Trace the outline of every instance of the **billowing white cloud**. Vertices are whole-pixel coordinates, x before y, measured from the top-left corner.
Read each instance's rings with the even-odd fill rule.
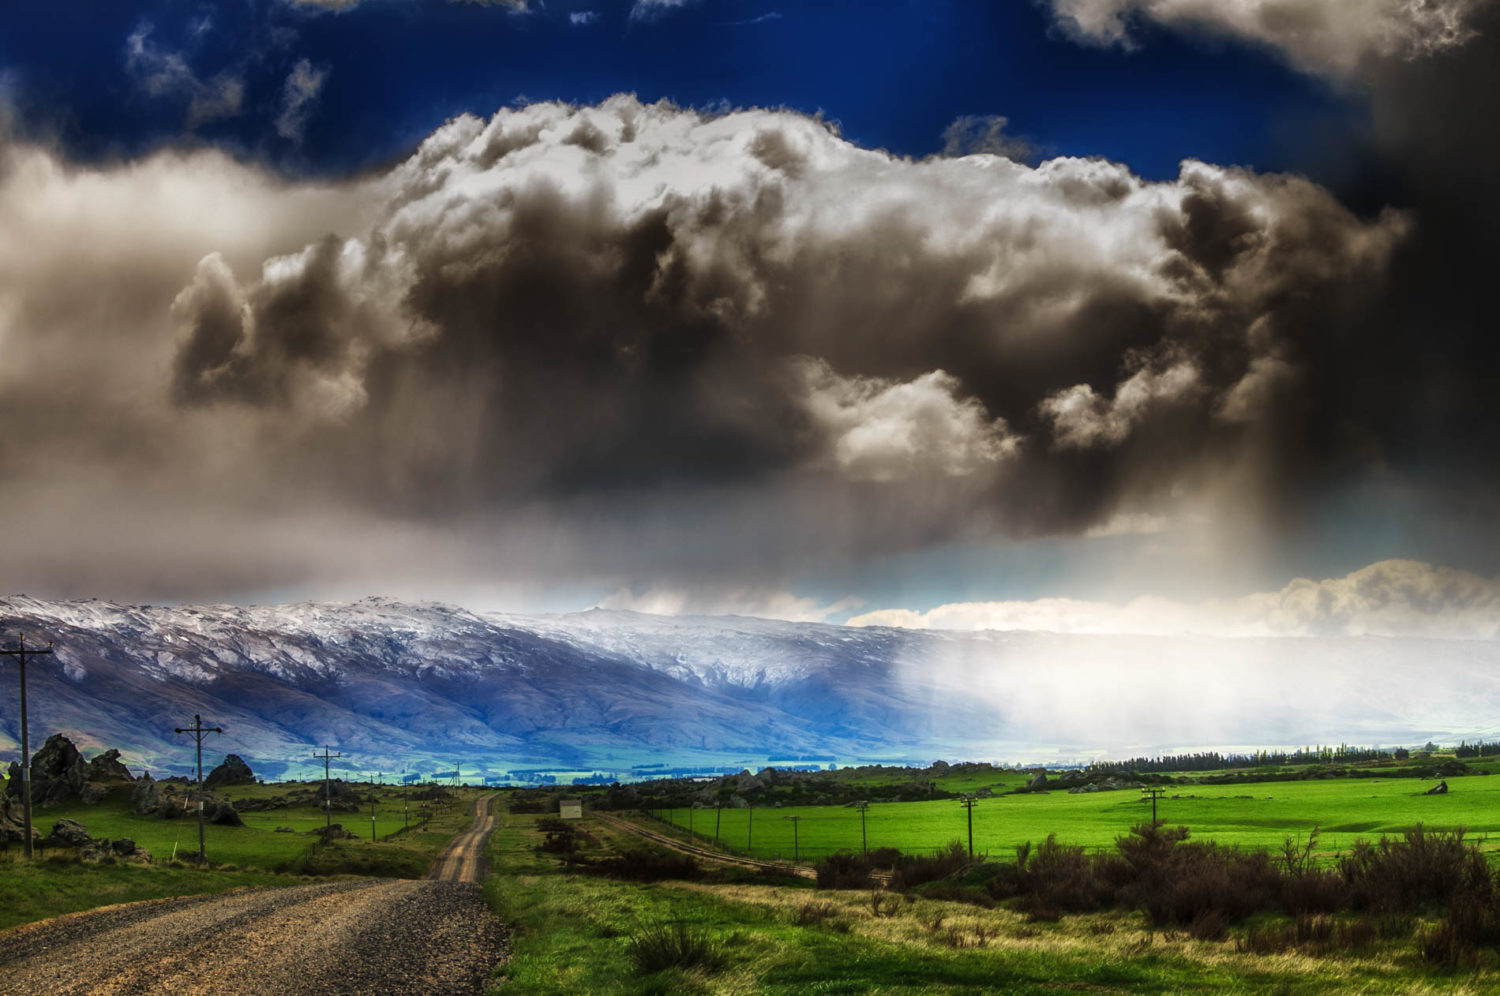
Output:
[[[1171,404],[1192,394],[1200,388],[1199,371],[1190,363],[1181,363],[1160,371],[1142,369],[1118,385],[1113,398],[1100,397],[1088,384],[1074,385],[1043,400],[1039,407],[1040,414],[1051,422],[1057,447],[1085,449],[1097,445],[1115,445],[1127,438],[1137,424],[1149,414],[1152,408]]]
[[[1279,590],[1241,598],[1192,604],[1169,599],[1142,597],[1121,604],[1064,598],[947,604],[922,613],[903,609],[876,610],[851,618],[848,625],[961,630],[1018,630],[1097,635],[1254,637],[1275,636],[1338,636],[1415,637],[1493,640],[1500,636],[1500,580],[1415,561],[1395,559],[1378,562],[1339,578],[1316,581],[1298,578]]]
[[[960,396],[960,382],[942,371],[933,371],[906,383],[871,377],[841,377],[820,360],[804,359],[794,365],[806,391],[804,402],[810,415],[831,439],[830,456],[842,473],[854,480],[888,481],[930,476],[962,477],[990,471],[1016,450],[1019,442],[1008,431],[1003,420],[990,418],[977,400]]]
[[[1138,23],[1149,22],[1175,30],[1202,31],[1273,47],[1303,71],[1338,76],[1354,72],[1366,59],[1377,58],[1417,59],[1464,43],[1473,37],[1472,17],[1489,0],[1047,0],[1059,25],[1072,36],[1088,43],[1134,47]]]

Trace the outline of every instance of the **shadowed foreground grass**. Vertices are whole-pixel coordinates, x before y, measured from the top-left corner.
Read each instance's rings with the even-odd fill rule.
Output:
[[[532,816],[506,815],[490,844],[495,873],[484,889],[491,904],[514,928],[512,958],[504,970],[503,993],[955,993],[960,992],[1055,993],[1060,991],[1242,993],[1398,993],[1495,991],[1494,973],[1446,972],[1425,967],[1410,941],[1377,946],[1357,955],[1312,956],[1296,952],[1263,956],[1238,951],[1233,940],[1198,941],[1180,932],[1152,931],[1138,912],[1065,917],[1056,923],[1031,922],[1016,911],[881,894],[878,914],[870,892],[824,892],[783,879],[763,883],[742,873],[690,882],[628,883],[567,870],[553,857],[532,850],[542,839]],[[610,849],[611,832],[589,821],[584,826],[597,842],[596,856]],[[672,967],[672,949],[688,952]],[[643,959],[642,948],[668,953]]]
[[[224,891],[238,887],[295,884],[303,879],[257,870],[199,870],[180,863],[162,866],[119,863],[82,863],[69,853],[54,857],[28,862],[16,855],[0,859],[0,929],[101,906],[153,899]]]

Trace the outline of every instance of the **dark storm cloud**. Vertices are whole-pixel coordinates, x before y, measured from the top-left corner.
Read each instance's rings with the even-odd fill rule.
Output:
[[[745,112],[717,118],[621,98],[592,109],[546,104],[448,124],[384,181],[386,214],[367,234],[323,240],[265,264],[261,278],[241,284],[212,256],[174,307],[185,338],[174,363],[177,399],[190,406],[232,404],[297,415],[324,463],[365,497],[410,511],[455,511],[499,501],[659,486],[757,486],[785,473],[822,475],[832,492],[866,480],[991,494],[977,514],[1000,512],[1000,528],[1021,532],[1074,531],[1095,525],[1126,501],[1197,485],[1201,476],[1253,461],[1252,473],[1280,486],[1281,409],[1296,405],[1301,327],[1311,309],[1368,292],[1405,225],[1396,215],[1361,221],[1312,184],[1188,162],[1177,182],[1151,184],[1105,161],[1055,160],[1034,169],[990,154],[915,163],[848,145],[819,122],[789,113]]]
[[[1121,517],[1260,516],[1301,493],[1325,455],[1309,443],[1309,419],[1330,411],[1319,385],[1348,362],[1339,356],[1411,224],[1395,212],[1358,217],[1309,181],[1188,162],[1173,182],[1147,182],[1111,162],[1060,158],[1032,167],[992,154],[912,161],[852,146],[815,118],[767,110],[710,116],[621,97],[594,108],[544,104],[451,121],[390,172],[334,187],[289,186],[209,152],[81,171],[38,149],[13,148],[0,199],[7,218],[0,275],[10,384],[6,456],[42,471],[41,480],[0,484],[0,507],[32,527],[21,573],[77,595],[156,572],[162,597],[186,598],[221,585],[267,588],[337,576],[441,575],[705,581],[731,573],[750,588],[843,560],[989,535],[1106,532]]]

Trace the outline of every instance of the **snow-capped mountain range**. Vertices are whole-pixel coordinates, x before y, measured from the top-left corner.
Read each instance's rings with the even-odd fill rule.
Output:
[[[1492,641],[1285,638],[1225,640],[1084,636],[1018,632],[961,633],[794,623],[739,617],[664,617],[606,610],[547,616],[475,613],[455,606],[384,599],[268,606],[130,606],[101,601],[50,601],[17,596],[0,600],[0,624],[8,639],[54,640],[55,654],[32,663],[29,674],[32,741],[61,730],[85,748],[119,747],[134,766],[183,772],[190,759],[187,740],[171,732],[198,714],[226,731],[210,748],[240,754],[266,775],[309,775],[313,749],[327,743],[344,755],[345,772],[464,770],[472,774],[534,771],[631,773],[632,769],[718,767],[815,757],[837,761],[960,758],[1035,761],[1199,747],[1266,746],[1337,742],[1389,744],[1492,735],[1500,698],[1500,645]],[[19,725],[12,665],[0,665],[0,758],[18,756]]]

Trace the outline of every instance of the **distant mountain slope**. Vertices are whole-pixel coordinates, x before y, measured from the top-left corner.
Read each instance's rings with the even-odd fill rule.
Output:
[[[190,755],[172,729],[198,713],[226,730],[213,749],[241,753],[263,774],[310,772],[313,746],[332,743],[355,771],[438,770],[462,761],[470,772],[531,769],[624,771],[637,764],[725,764],[812,755],[851,759],[985,757],[1017,760],[1186,747],[1330,742],[1389,743],[1492,733],[1500,692],[1500,656],[1494,643],[1396,640],[1184,640],[864,629],[741,618],[659,617],[601,610],[560,616],[479,614],[448,605],[385,600],[269,606],[126,606],[97,601],[46,601],[19,596],[0,600],[0,627],[56,642],[56,655],[29,670],[33,737],[64,730],[83,746],[118,746],[135,765],[183,770]],[[12,665],[0,668],[0,744],[19,739]]]

